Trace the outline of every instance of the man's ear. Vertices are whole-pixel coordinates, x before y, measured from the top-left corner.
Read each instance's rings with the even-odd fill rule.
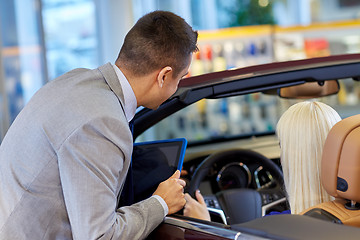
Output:
[[[167,67],[162,68],[159,73],[157,79],[158,84],[161,89],[167,77],[171,77],[172,72],[172,68],[169,66],[165,66]]]

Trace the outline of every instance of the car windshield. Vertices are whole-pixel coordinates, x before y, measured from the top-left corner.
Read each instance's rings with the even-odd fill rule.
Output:
[[[305,101],[303,100],[287,99],[281,98],[275,95],[269,95],[261,93],[250,94],[218,99],[203,99],[167,117],[146,131],[136,139],[137,142],[185,137],[190,144],[207,140],[211,140],[225,138],[234,138],[244,136],[251,136],[267,134],[273,134],[275,130],[277,122],[283,112],[296,102]],[[338,94],[317,99],[333,107],[339,113],[342,118],[359,113],[356,107],[360,94],[359,82],[354,81],[351,79],[340,81],[340,90]]]

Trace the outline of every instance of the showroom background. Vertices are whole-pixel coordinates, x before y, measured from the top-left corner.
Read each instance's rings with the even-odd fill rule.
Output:
[[[70,70],[77,67],[94,68],[107,62],[114,62],[121,46],[124,36],[138,18],[148,12],[159,9],[171,11],[181,16],[200,33],[199,38],[200,51],[195,55],[191,68],[190,75],[195,75],[203,73],[272,62],[338,54],[360,52],[360,0],[177,0],[0,0],[0,1],[0,142],[13,120],[33,94],[45,83]],[[359,87],[343,88],[345,92],[336,100],[344,107],[358,104]],[[265,128],[271,131],[277,120],[275,116]],[[277,106],[275,101],[265,109],[270,109],[269,116],[273,116],[271,108]],[[204,110],[200,102],[193,110],[200,112]],[[231,101],[225,106],[220,106],[220,112],[231,105]],[[257,101],[261,105],[261,98],[255,96],[251,101]]]

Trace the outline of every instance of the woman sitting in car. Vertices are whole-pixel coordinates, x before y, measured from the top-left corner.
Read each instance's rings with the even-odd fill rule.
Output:
[[[332,197],[328,194],[322,186],[320,180],[320,170],[322,151],[325,140],[331,128],[341,119],[338,113],[331,107],[323,103],[306,101],[295,104],[285,111],[278,122],[276,132],[279,139],[281,151],[280,152],[280,158],[284,176],[284,180],[287,196],[291,211],[288,210],[281,213],[289,213],[298,214],[314,205],[324,202],[330,201]],[[209,214],[206,208],[206,205],[200,193],[196,193],[198,202],[191,198],[190,195],[186,194],[187,203],[184,210],[193,208],[195,215],[184,214],[185,215],[205,220],[210,220]],[[273,212],[268,215],[277,214],[280,212]]]
[[[341,119],[338,113],[332,107],[320,102],[311,102],[307,101],[292,105],[281,117],[277,125],[277,135],[279,139],[281,151],[280,156],[284,177],[284,181],[288,199],[290,205],[291,213],[298,214],[314,205],[331,200],[331,197],[322,186],[320,180],[320,171],[322,151],[325,140],[331,128]]]

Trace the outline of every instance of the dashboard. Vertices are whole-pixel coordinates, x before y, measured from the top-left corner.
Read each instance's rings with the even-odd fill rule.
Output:
[[[202,180],[199,186],[199,189],[203,195],[209,211],[210,211],[212,220],[214,215],[218,218],[218,222],[226,223],[226,218],[218,201],[217,196],[218,193],[226,190],[246,188],[247,189],[252,189],[260,193],[262,206],[262,216],[274,211],[283,211],[288,209],[284,188],[280,189],[270,169],[248,156],[230,155],[211,165],[206,175]],[[239,140],[225,143],[216,143],[205,146],[197,146],[188,148],[183,167],[185,174],[183,177],[189,184],[199,165],[206,159],[213,154],[220,151],[226,151],[232,149],[234,145],[239,146]],[[272,136],[267,136],[265,139],[247,139],[253,143],[256,140],[256,144],[246,144],[243,140],[241,146],[251,146],[250,150],[262,153],[265,152],[270,153],[271,160],[281,169],[279,154],[277,154],[279,147],[277,140]]]
[[[200,190],[203,195],[215,194],[220,191],[238,188],[244,188],[261,189],[270,185],[273,179],[272,175],[264,166],[251,162],[251,159],[235,159],[229,158],[217,163],[212,166],[207,175],[200,185]],[[183,168],[188,173],[185,177],[189,182],[197,167],[207,156],[195,160],[184,163]],[[274,160],[278,165],[279,158]]]

